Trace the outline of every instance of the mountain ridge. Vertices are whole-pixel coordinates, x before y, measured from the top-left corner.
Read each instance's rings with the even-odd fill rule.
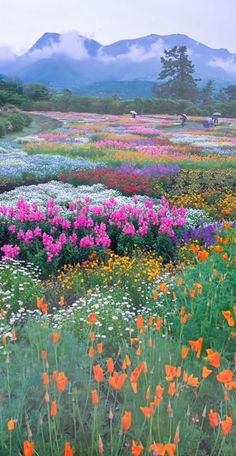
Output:
[[[4,74],[9,77],[16,77],[27,83],[40,82],[56,88],[72,87],[79,87],[106,81],[153,81],[157,78],[161,68],[160,58],[163,54],[164,49],[169,49],[175,45],[186,45],[189,55],[195,66],[197,76],[204,80],[213,79],[221,82],[234,83],[236,76],[236,54],[232,54],[226,48],[215,49],[195,40],[187,35],[181,34],[159,35],[154,33],[144,36],[135,38],[119,40],[110,44],[104,45],[93,39],[83,36],[76,32],[70,32],[62,34],[51,32],[45,32],[22,56],[16,56],[14,60],[5,61],[0,59],[0,73]]]

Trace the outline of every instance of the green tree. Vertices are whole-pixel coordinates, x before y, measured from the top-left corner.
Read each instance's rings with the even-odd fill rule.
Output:
[[[39,83],[32,83],[25,87],[25,92],[28,97],[32,100],[34,101],[38,101],[49,100],[51,96],[50,91],[47,86],[44,85]]]
[[[222,89],[219,94],[218,98],[220,101],[227,102],[235,101],[236,99],[236,85],[230,85],[227,87]]]
[[[159,85],[154,85],[154,93],[159,96],[177,99],[184,99],[192,101],[195,101],[198,93],[197,88],[197,82],[200,80],[193,77],[195,68],[192,62],[189,58],[187,48],[186,46],[179,46],[181,47],[174,46],[172,49],[163,51],[165,56],[161,57],[162,69],[158,77]]]
[[[214,102],[214,84],[213,80],[208,80],[206,84],[201,90],[199,96],[202,107],[204,107],[211,106]]]

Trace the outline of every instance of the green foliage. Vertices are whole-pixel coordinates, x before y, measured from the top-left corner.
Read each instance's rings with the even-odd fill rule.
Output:
[[[194,79],[193,75],[195,71],[194,66],[188,56],[187,50],[187,46],[179,46],[181,47],[174,46],[172,49],[164,51],[164,57],[161,57],[161,61],[163,68],[159,75],[159,81],[166,81],[158,87],[154,87],[154,91],[164,97],[171,97],[177,99],[185,99],[195,101],[197,97],[197,79]]]

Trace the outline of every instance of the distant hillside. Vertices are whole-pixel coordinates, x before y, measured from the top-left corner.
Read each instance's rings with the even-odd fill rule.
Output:
[[[143,81],[153,81],[157,78],[161,67],[160,58],[163,54],[164,49],[169,49],[175,45],[186,45],[191,59],[196,66],[196,75],[204,81],[211,79],[217,80],[219,86],[225,85],[235,82],[236,74],[236,55],[231,53],[226,49],[213,49],[185,35],[177,34],[163,36],[154,34],[134,39],[123,40],[104,46],[95,40],[87,38],[73,32],[64,34],[52,33],[45,33],[24,55],[12,57],[7,61],[0,61],[0,72],[10,77],[16,77],[25,82],[41,82],[55,88],[73,87],[81,91],[86,91],[90,90],[89,94],[97,90],[113,93],[114,83],[117,82],[115,93],[119,94],[121,87],[120,83],[124,82],[121,93],[125,93],[129,81],[134,81],[135,91],[139,97],[142,90],[148,90],[148,84],[144,85]],[[139,82],[142,88],[136,92]]]

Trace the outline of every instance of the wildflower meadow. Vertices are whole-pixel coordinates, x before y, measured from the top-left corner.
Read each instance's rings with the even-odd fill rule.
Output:
[[[0,140],[0,456],[236,456],[236,224],[236,120],[221,118],[215,128],[203,129],[203,118],[191,118],[183,127],[175,116],[159,115],[136,116],[45,112],[31,114],[44,116],[45,131]],[[55,129],[46,129],[47,120],[56,119]]]

